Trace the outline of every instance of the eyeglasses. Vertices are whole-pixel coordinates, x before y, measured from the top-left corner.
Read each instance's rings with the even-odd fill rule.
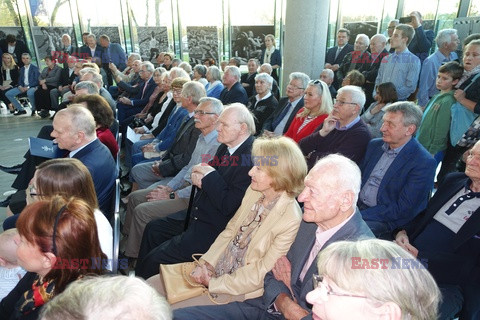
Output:
[[[313,282],[314,290],[319,289],[320,291],[321,297],[323,301],[328,301],[328,296],[331,295],[344,297],[363,298],[368,299],[368,297],[359,295],[355,295],[344,293],[335,292],[328,286],[323,282],[324,277],[323,276],[323,275],[314,274],[313,277]]]
[[[212,112],[208,112],[201,110],[194,110],[194,114],[197,115],[201,116],[206,115],[213,115],[217,113]]]
[[[305,88],[300,87],[293,85],[289,83],[287,86],[292,88],[300,90],[304,90]]]
[[[142,70],[140,70],[139,73],[144,73],[148,71]]]
[[[353,105],[357,105],[357,103],[342,101],[335,99],[334,100],[334,104],[343,105],[348,104]]]
[[[182,93],[182,89],[173,89],[173,92],[171,93],[178,95],[180,95]]]
[[[57,256],[56,236],[57,226],[60,218],[62,214],[66,209],[66,205],[65,205],[61,207],[61,208],[56,215],[56,216],[53,228],[52,243],[52,250],[55,256]]]

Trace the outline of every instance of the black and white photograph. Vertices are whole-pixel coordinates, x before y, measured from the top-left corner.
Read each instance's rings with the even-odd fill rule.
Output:
[[[232,33],[231,36],[232,41],[231,46],[231,57],[235,57],[240,58],[242,64],[247,64],[248,60],[252,58],[260,59],[262,51],[265,47],[264,43],[264,39],[267,34],[274,34],[274,25],[266,25],[264,26],[231,26]]]
[[[377,34],[378,24],[378,22],[375,22],[371,21],[369,22],[360,22],[344,23],[344,28],[348,29],[350,32],[350,36],[349,43],[353,45],[355,42],[356,36],[359,34],[365,34],[370,38],[376,34]]]
[[[38,59],[42,60],[48,55],[52,55],[57,51],[61,51],[63,47],[61,40],[62,34],[67,34],[71,35],[73,31],[73,27],[33,27],[33,35],[38,52]]]
[[[23,41],[25,43],[26,43],[25,39],[25,35],[22,27],[12,27],[0,26],[0,39],[5,39],[8,34],[12,34],[16,36],[16,39]]]
[[[191,64],[202,64],[204,59],[208,58],[212,58],[216,61],[218,61],[218,32],[217,27],[213,26],[192,26],[187,28],[188,49],[190,61]]]
[[[99,36],[104,34],[108,36],[110,38],[110,42],[113,43],[117,43],[123,46],[121,40],[122,38],[123,40],[123,34],[120,33],[119,27],[103,26],[95,26],[97,27],[92,27],[90,28],[90,32],[96,36],[98,43],[98,40]]]
[[[161,52],[168,52],[168,40],[167,27],[137,27],[137,33],[140,52],[141,57],[145,61],[154,61],[155,57]]]

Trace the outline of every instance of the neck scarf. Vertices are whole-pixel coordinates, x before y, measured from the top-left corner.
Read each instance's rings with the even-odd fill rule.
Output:
[[[480,64],[473,69],[469,71],[464,71],[462,78],[461,78],[456,86],[456,88],[460,88],[461,84],[462,84],[468,79],[472,76],[480,72]]]
[[[32,285],[31,289],[25,292],[17,303],[16,308],[16,318],[19,318],[30,313],[43,305],[53,298],[53,293],[55,286],[53,280],[42,282],[38,274]]]

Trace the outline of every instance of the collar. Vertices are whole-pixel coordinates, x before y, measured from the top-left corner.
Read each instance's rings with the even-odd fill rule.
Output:
[[[472,181],[469,177],[465,183],[465,192],[471,192],[473,196],[480,197],[480,192],[476,192],[472,191],[470,187],[472,183]]]
[[[215,129],[206,135],[200,135],[204,140],[207,144],[211,143],[212,141],[217,139],[218,133],[216,129]]]
[[[251,136],[248,136],[237,145],[233,147],[227,147],[230,154],[231,155],[233,155],[238,148]]]
[[[408,47],[406,48],[402,51],[397,53],[396,49],[392,54],[394,55],[398,55],[399,56],[407,53],[411,53],[410,52],[408,49]]]
[[[341,127],[338,121],[336,123],[336,129],[340,131],[345,131],[349,129],[359,122],[360,120],[360,116],[357,116],[354,120],[345,126]]]
[[[385,142],[382,146],[382,150],[389,156],[394,156],[394,157],[398,155],[398,154],[410,140],[408,142],[401,146],[394,149],[391,149],[389,145],[386,143]]]
[[[271,95],[271,91],[269,92],[261,99],[259,99],[259,95],[257,94],[255,97],[257,102],[268,99],[272,94]]]
[[[96,140],[98,139],[96,138],[86,144],[74,150],[70,151],[69,156],[69,158],[71,158],[76,154],[87,146],[92,143]]]

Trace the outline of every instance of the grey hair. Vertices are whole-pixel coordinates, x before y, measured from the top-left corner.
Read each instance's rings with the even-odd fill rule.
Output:
[[[131,53],[128,57],[128,58],[133,57],[136,59],[134,60],[141,60],[141,58],[140,54],[136,53]]]
[[[151,62],[147,61],[146,62],[142,62],[141,66],[145,66],[147,71],[151,72],[152,72],[152,74],[155,69],[154,65]]]
[[[225,107],[223,112],[228,112],[232,111],[236,113],[236,118],[240,124],[241,124],[245,123],[247,127],[248,133],[253,136],[256,132],[254,117],[250,110],[247,107],[241,103],[233,103],[226,106]]]
[[[351,85],[347,85],[339,89],[337,93],[337,97],[341,92],[346,92],[350,93],[352,100],[352,102],[358,104],[361,110],[365,104],[366,100],[365,94],[363,91],[360,87]]]
[[[56,117],[69,116],[72,124],[71,133],[81,132],[80,131],[84,132],[87,139],[91,139],[96,137],[96,124],[93,116],[91,112],[81,104],[71,104],[65,109],[63,109],[57,112]]]
[[[264,68],[262,69],[266,69],[268,74],[271,74],[273,70],[273,69],[270,63],[265,63],[261,65],[260,68],[260,69]]]
[[[106,41],[110,42],[110,38],[107,36],[109,35],[103,34],[99,36],[99,39],[108,40]]]
[[[415,125],[416,127],[415,131],[413,134],[414,136],[416,131],[419,127],[422,119],[422,111],[419,106],[412,102],[401,101],[399,102],[393,103],[384,109],[385,113],[390,112],[401,112],[403,115],[403,125],[406,127],[410,125]]]
[[[66,37],[71,41],[71,39],[70,35],[66,34],[63,34],[61,37],[61,38]]]
[[[192,69],[195,71],[199,74],[200,74],[202,78],[205,78],[207,72],[207,68],[203,65],[194,65],[196,66]]]
[[[87,67],[80,70],[79,73],[81,77],[86,74],[88,74],[92,75],[92,77],[91,81],[95,82],[99,87],[103,87],[103,80],[101,75],[93,68],[91,68]]]
[[[452,42],[451,36],[457,34],[457,30],[455,29],[443,29],[439,31],[435,40],[439,48],[444,44],[448,44]]]
[[[393,22],[396,26],[397,25],[399,24],[399,19],[394,19],[389,22],[389,23]]]
[[[168,303],[155,289],[150,286],[143,280],[137,277],[117,276],[99,276],[97,277],[86,277],[73,282],[68,286],[62,294],[57,296],[46,304],[41,313],[41,319],[46,320],[63,319],[78,320],[111,319],[123,320],[132,319],[159,320],[172,320],[172,312]]]
[[[221,80],[221,74],[220,69],[216,66],[210,66],[209,68],[208,66],[208,71],[210,71],[212,78],[216,81]]]
[[[289,75],[289,79],[290,81],[299,79],[302,83],[302,88],[306,88],[310,80],[310,78],[307,74],[300,72],[293,72]]]
[[[221,101],[218,99],[211,97],[204,97],[199,100],[199,104],[205,103],[209,103],[212,110],[215,114],[219,115],[223,112],[224,108],[224,107]]]
[[[76,84],[75,86],[75,90],[87,89],[88,94],[99,94],[99,88],[97,84],[92,81],[91,81],[85,80],[87,81],[82,81]]]
[[[157,69],[156,67],[153,73],[156,74],[154,73],[159,73],[159,75],[162,75],[167,72],[165,68],[161,67],[157,67]]]
[[[177,66],[183,69],[188,73],[191,73],[192,72],[192,68],[190,64],[184,61],[182,62]]]
[[[325,72],[327,73],[329,78],[332,79],[334,78],[334,72],[330,69],[323,69],[321,73]]]
[[[351,191],[354,196],[352,203],[352,208],[355,208],[360,190],[361,186],[361,172],[357,164],[349,158],[339,154],[330,154],[320,159],[310,171],[328,172],[330,177],[335,181],[338,192],[342,192]]]
[[[255,76],[255,81],[260,80],[262,80],[268,83],[269,89],[271,90],[273,82],[273,77],[266,73],[260,73]]]
[[[370,42],[374,40],[372,39],[378,38],[382,41],[381,42],[385,44],[387,41],[387,39],[385,35],[381,34],[376,34],[373,36],[372,37]]]
[[[226,66],[224,72],[226,73],[228,72],[237,79],[237,82],[240,81],[241,76],[240,69],[238,67],[234,66]]]
[[[170,79],[172,80],[178,78],[185,78],[190,79],[190,77],[187,72],[183,69],[178,67],[173,67],[169,72]]]
[[[380,304],[391,302],[395,303],[401,310],[401,319],[437,319],[438,305],[441,299],[440,291],[434,279],[425,266],[421,265],[414,257],[398,245],[392,242],[378,239],[364,239],[356,241],[336,241],[320,252],[317,263],[318,273],[326,276],[340,288],[352,294],[360,294],[375,303]],[[379,267],[361,267],[364,261],[368,261],[370,266],[375,260]],[[401,268],[403,263],[407,263],[408,267]],[[395,267],[394,263],[401,264]]]
[[[368,47],[370,43],[370,41],[369,37],[365,34],[359,34],[356,36],[356,40],[360,38],[363,38],[366,42],[366,46]]]
[[[87,35],[87,38],[94,38],[92,39],[96,40],[96,36],[93,34],[91,33]]]
[[[204,85],[196,81],[189,81],[184,84],[183,85],[182,91],[182,95],[186,97],[192,98],[192,103],[196,105],[198,105],[201,98],[206,97],[206,91]]]

